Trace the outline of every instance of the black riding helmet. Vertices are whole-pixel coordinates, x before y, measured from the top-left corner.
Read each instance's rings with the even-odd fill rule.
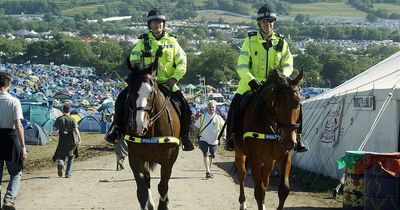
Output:
[[[154,9],[150,10],[148,14],[146,19],[148,28],[150,29],[150,24],[152,20],[162,20],[164,24],[164,28],[165,27],[165,23],[166,19],[165,15],[164,15],[156,8],[152,8]]]
[[[257,21],[261,20],[262,19],[276,20],[277,16],[277,15],[272,5],[267,3],[268,4],[264,4],[258,11],[257,16]]]

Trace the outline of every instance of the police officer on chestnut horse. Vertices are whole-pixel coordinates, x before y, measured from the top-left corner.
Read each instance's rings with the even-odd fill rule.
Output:
[[[274,28],[277,16],[275,12],[270,4],[264,4],[259,10],[257,14],[257,22],[259,27],[259,31],[249,32],[243,43],[238,61],[237,71],[240,77],[239,86],[233,98],[228,112],[227,129],[227,141],[225,147],[226,150],[230,151],[234,151],[234,140],[235,130],[239,130],[243,120],[241,114],[235,114],[240,112],[240,104],[243,94],[249,90],[256,91],[261,87],[261,83],[266,81],[268,75],[272,69],[280,69],[287,78],[293,73],[293,58],[289,48],[288,44],[283,35],[278,34],[273,30]],[[297,132],[297,143],[294,150],[298,152],[303,152],[308,151],[301,138],[301,115],[300,117],[300,126]]]

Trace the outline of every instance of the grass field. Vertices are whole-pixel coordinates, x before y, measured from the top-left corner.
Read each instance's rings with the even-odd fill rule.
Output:
[[[65,10],[63,10],[62,14],[66,16],[73,16],[77,14],[82,14],[87,13],[92,14],[96,12],[97,12],[99,7],[104,6],[102,5],[86,5],[88,6],[83,6],[69,9]]]
[[[318,3],[298,4],[290,4],[291,6],[290,17],[294,17],[298,14],[308,14],[312,17],[327,16],[352,17],[366,17],[366,13],[358,10],[343,2],[332,2],[334,3],[326,2],[322,2]]]
[[[374,11],[375,10],[380,9],[384,9],[388,11],[390,13],[400,13],[400,5],[393,4],[381,3],[377,3],[373,4]]]
[[[329,16],[348,17],[366,17],[366,13],[356,9],[349,5],[344,2],[321,2],[317,3],[297,4],[290,4],[292,8],[290,12],[289,17],[294,18],[298,14],[307,14],[313,17]],[[225,22],[232,23],[248,22],[252,20],[244,17],[235,16],[227,14],[223,14],[212,12],[200,12],[196,20],[209,20],[218,21],[219,18],[223,18]],[[69,16],[73,16],[77,14],[90,13],[95,13],[102,4],[97,5],[90,5],[68,9],[63,11],[63,15]],[[400,11],[400,5],[397,5],[385,3],[381,3],[377,4],[374,4],[374,9],[386,9],[390,13],[396,12]],[[203,6],[205,2],[204,0],[196,1],[196,6]],[[257,9],[253,10],[256,11]]]
[[[217,11],[206,11],[202,10],[204,11],[197,11],[197,16],[195,19],[195,21],[203,22],[206,21],[211,21],[216,22],[221,18],[227,23],[241,23],[246,22],[248,23],[252,21],[252,19],[244,16],[238,16],[230,15],[226,13],[222,13]]]

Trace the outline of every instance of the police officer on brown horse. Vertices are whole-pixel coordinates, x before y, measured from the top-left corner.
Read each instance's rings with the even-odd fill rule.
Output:
[[[180,115],[181,130],[180,135],[184,151],[190,151],[194,149],[192,142],[189,138],[189,131],[191,112],[188,104],[186,100],[176,84],[185,75],[187,63],[186,54],[177,41],[176,38],[165,31],[166,17],[156,8],[150,10],[147,16],[147,24],[149,32],[140,36],[139,40],[132,50],[130,57],[130,61],[132,65],[142,64],[146,67],[151,65],[158,55],[158,62],[155,69],[157,82],[162,85],[158,86],[164,94],[171,94],[171,98],[175,107]],[[106,136],[106,140],[113,143],[118,139],[122,138],[124,132],[123,119],[124,115],[123,104],[127,96],[127,87],[118,96],[115,105],[115,113],[113,125]],[[160,46],[162,49],[162,54],[156,53]]]
[[[289,49],[288,44],[283,35],[278,34],[273,30],[276,22],[277,16],[275,12],[270,4],[264,4],[259,10],[257,14],[257,22],[259,27],[259,31],[249,32],[243,43],[238,61],[237,72],[240,78],[239,86],[233,99],[232,100],[228,114],[227,127],[227,140],[225,149],[229,151],[234,151],[234,144],[233,137],[235,133],[235,130],[239,129],[242,121],[240,114],[234,114],[240,112],[240,103],[243,94],[250,90],[256,92],[261,86],[262,82],[265,82],[269,73],[272,69],[280,69],[286,77],[291,75],[293,71],[293,57]],[[301,140],[301,122],[299,122],[300,126],[297,132],[297,144],[294,150],[298,152],[306,152],[308,149]]]

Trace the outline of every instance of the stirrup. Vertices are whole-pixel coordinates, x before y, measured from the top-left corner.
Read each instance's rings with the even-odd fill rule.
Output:
[[[307,152],[309,150],[307,146],[300,140],[301,141],[297,142],[294,148],[294,151],[301,153],[303,152]]]
[[[189,145],[186,145],[182,144],[183,146],[183,151],[190,151],[194,150],[194,148],[193,144]]]
[[[229,143],[226,143],[225,146],[225,150],[230,151],[234,151],[234,146]]]

